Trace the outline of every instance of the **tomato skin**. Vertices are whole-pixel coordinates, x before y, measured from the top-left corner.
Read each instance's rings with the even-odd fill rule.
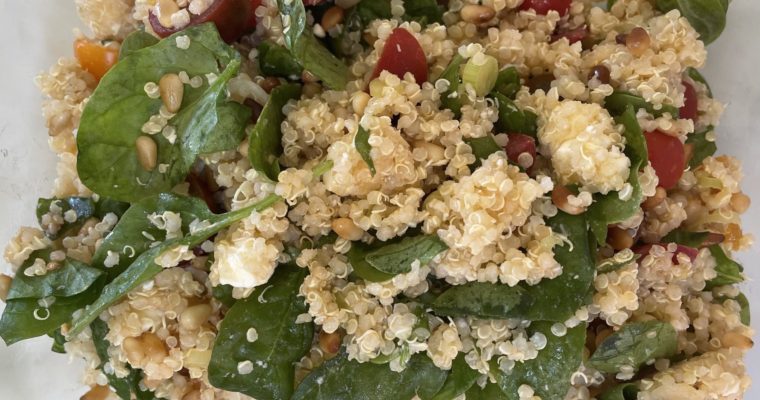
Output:
[[[104,46],[99,43],[84,39],[77,39],[74,43],[74,53],[82,68],[89,72],[99,81],[106,73],[110,68],[118,62],[119,50],[115,48]]]
[[[420,85],[428,80],[428,70],[427,61],[423,49],[415,37],[408,30],[401,28],[396,28],[387,39],[380,57],[372,75],[371,79],[377,78],[381,72],[385,70],[398,76],[403,79],[405,73],[410,72],[414,77],[416,81]]]
[[[562,38],[567,38],[570,44],[582,41],[588,36],[589,32],[588,28],[584,25],[585,26],[580,27],[570,30],[560,31],[552,35],[552,42],[559,40]]]
[[[216,26],[221,36],[225,42],[230,43],[237,41],[240,37],[254,28],[256,20],[255,13],[255,9],[261,4],[261,0],[216,0],[205,12],[200,15],[191,15],[190,26],[197,25],[208,22],[213,22]],[[164,38],[183,29],[167,28],[160,23],[157,16],[151,11],[149,15],[149,21],[154,32],[159,36]]]
[[[683,173],[686,164],[684,146],[678,138],[663,133],[659,131],[653,131],[644,133],[647,145],[649,159],[659,179],[659,185],[666,189],[671,189],[676,186]]]
[[[553,10],[558,12],[562,17],[568,13],[571,4],[571,0],[526,0],[520,5],[520,10],[526,10],[533,9],[538,15],[545,15]]]
[[[534,138],[524,134],[515,133],[511,134],[508,134],[508,142],[505,148],[509,161],[518,164],[519,156],[524,153],[529,153],[534,161],[536,157],[536,143]]]
[[[682,83],[685,89],[684,96],[684,105],[680,108],[679,113],[679,117],[683,119],[689,119],[696,120],[698,115],[698,96],[696,91],[694,87],[688,81],[683,81]]]

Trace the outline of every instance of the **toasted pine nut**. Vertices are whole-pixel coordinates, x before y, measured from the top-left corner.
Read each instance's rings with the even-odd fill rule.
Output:
[[[80,400],[104,400],[108,398],[111,393],[110,387],[106,386],[97,385],[92,387],[89,391],[80,397]]]
[[[191,349],[189,349],[183,358],[183,366],[190,368],[201,368],[206,369],[210,361],[212,350],[201,350],[194,348]]]
[[[155,13],[161,25],[165,27],[169,28],[173,27],[173,23],[171,17],[172,15],[180,10],[175,0],[158,0],[155,9]]]
[[[313,97],[320,93],[321,91],[321,87],[322,86],[317,83],[305,83],[303,86],[302,92],[303,96],[307,97]]]
[[[184,85],[177,74],[170,73],[161,77],[159,81],[159,88],[160,96],[167,110],[171,113],[175,113],[180,110],[184,94]]]
[[[165,347],[164,343],[156,334],[148,332],[144,334],[141,337],[142,344],[145,355],[155,362],[159,362],[163,360],[168,354]]]
[[[340,350],[341,342],[341,336],[338,332],[328,333],[321,331],[319,334],[319,343],[320,349],[326,353],[331,354],[335,354]]]
[[[734,332],[726,332],[721,339],[722,347],[735,347],[740,349],[745,350],[752,348],[754,344],[752,340],[748,337]]]
[[[4,274],[0,274],[0,300],[5,301],[6,301],[9,290],[12,282],[12,278],[9,276]]]
[[[361,91],[352,94],[352,108],[356,114],[363,115],[365,109],[370,99],[370,95],[368,93]]]
[[[552,195],[551,195],[553,203],[561,210],[568,214],[573,215],[578,215],[584,212],[586,208],[579,207],[569,204],[568,197],[573,194],[565,186],[557,185],[552,192]]]
[[[308,71],[304,69],[301,74],[301,78],[304,83],[314,83],[319,81],[319,80],[315,75]]]
[[[147,136],[139,136],[135,143],[138,161],[144,170],[151,171],[157,166],[157,146],[154,140]]]
[[[186,394],[182,397],[182,400],[201,400],[201,396],[199,391],[198,390],[194,390]]]
[[[206,304],[200,304],[189,307],[182,312],[179,317],[179,321],[180,327],[190,330],[198,329],[202,324],[208,320],[212,313],[212,309],[210,305]]]
[[[349,218],[338,218],[332,221],[332,228],[335,233],[342,238],[346,240],[353,241],[359,240],[364,235],[364,231],[360,228]]]
[[[463,7],[460,12],[460,16],[464,21],[477,24],[481,24],[489,21],[495,17],[496,13],[494,9],[488,6],[480,5],[468,4]]]
[[[614,249],[619,251],[620,250],[628,249],[632,247],[634,243],[634,239],[626,230],[612,226],[614,227],[609,227],[608,232],[607,243]]]
[[[642,206],[645,210],[649,210],[654,208],[663,202],[667,196],[667,193],[665,189],[659,186],[658,186],[655,193],[652,197],[648,197],[642,204]]]
[[[733,210],[740,214],[746,212],[749,208],[751,204],[750,198],[742,192],[737,193],[733,194],[730,201],[730,205]]]
[[[270,93],[276,87],[280,85],[281,83],[279,79],[275,77],[265,77],[260,83],[259,81],[259,85],[265,92]]]
[[[321,26],[325,31],[329,31],[329,30],[342,22],[344,18],[344,12],[343,8],[337,6],[333,6],[326,11],[323,15],[321,22]]]
[[[651,43],[651,39],[648,33],[645,29],[640,27],[635,27],[626,37],[626,46],[629,50],[634,56],[640,56],[650,48]]]

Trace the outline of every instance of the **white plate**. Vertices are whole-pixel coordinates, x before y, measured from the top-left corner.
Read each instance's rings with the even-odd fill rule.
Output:
[[[51,65],[58,57],[71,56],[72,28],[81,25],[75,14],[73,1],[27,0],[0,0],[0,60],[0,178],[0,243],[4,246],[20,225],[35,225],[34,208],[38,197],[49,195],[55,173],[55,158],[46,146],[47,135],[40,112],[40,96],[33,83],[34,76]],[[760,233],[760,134],[760,71],[760,3],[748,0],[737,0],[732,3],[729,13],[729,24],[722,37],[711,46],[705,74],[717,98],[729,105],[718,131],[720,152],[737,156],[744,161],[745,191],[757,200],[744,219],[745,230]],[[68,363],[68,357],[49,352],[50,339],[42,338],[7,347],[0,343],[0,400],[77,399],[84,391],[79,382],[81,362]],[[740,255],[750,277],[756,280],[760,273],[751,261],[760,259],[760,245]],[[752,304],[758,305],[752,309],[753,322],[760,320],[760,288],[750,283],[745,289]],[[750,352],[748,361],[750,374],[756,379],[760,379],[760,352],[756,349]],[[755,386],[745,398],[760,399],[760,386]]]

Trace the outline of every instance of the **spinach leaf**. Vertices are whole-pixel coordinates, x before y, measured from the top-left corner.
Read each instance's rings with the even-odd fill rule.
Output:
[[[472,170],[476,169],[482,165],[482,161],[488,158],[492,154],[499,151],[504,151],[504,149],[496,143],[493,137],[490,134],[486,136],[478,138],[469,138],[464,141],[471,147],[473,154],[476,158],[476,161],[470,166]]]
[[[102,271],[75,260],[67,259],[60,268],[48,272],[44,275],[40,276],[28,276],[23,273],[19,273],[13,280],[7,296],[9,300],[28,298],[36,299],[40,299],[51,296],[60,297],[68,297],[80,294],[89,288],[101,275]]]
[[[379,19],[392,19],[392,14],[391,9],[390,0],[362,0],[355,7],[364,25],[368,25],[373,21]]]
[[[706,282],[705,290],[710,290],[716,287],[738,283],[744,281],[743,268],[740,264],[728,257],[720,245],[714,245],[709,247],[712,256],[715,258],[716,264],[715,270],[717,274],[716,277]]]
[[[499,117],[496,125],[502,132],[515,133],[522,133],[536,138],[538,128],[537,123],[537,115],[529,110],[520,110],[510,98],[498,92],[492,92],[491,95],[496,102],[498,109]]]
[[[522,86],[521,83],[521,79],[518,71],[514,66],[510,66],[501,70],[498,75],[494,89],[494,92],[501,94],[509,99],[513,99]]]
[[[599,400],[636,400],[639,390],[637,383],[624,383],[616,386],[606,391],[600,395]]]
[[[119,59],[120,61],[129,56],[135,52],[144,48],[152,46],[158,43],[159,39],[148,33],[142,30],[138,30],[128,35],[121,44],[119,52]]]
[[[443,24],[443,10],[436,0],[406,0],[404,3],[404,10],[405,12],[404,19],[409,20],[413,20],[419,22],[423,27],[428,24],[435,23]],[[369,0],[365,0],[364,2],[369,2]]]
[[[447,400],[454,399],[468,391],[473,386],[480,375],[478,371],[471,368],[466,362],[464,353],[459,353],[452,363],[452,368],[441,389],[436,395],[432,397],[432,400]]]
[[[107,214],[112,213],[120,219],[130,206],[130,203],[116,200],[104,197],[101,196],[95,203],[95,216],[101,219],[105,217]]]
[[[669,323],[658,321],[647,321],[630,323],[623,325],[620,330],[612,334],[602,341],[588,360],[588,365],[602,372],[613,373],[620,371],[621,367],[628,366],[636,370],[643,364],[654,359],[671,357],[677,353],[677,335],[674,328]]]
[[[353,400],[358,399],[367,400],[410,399],[417,395],[423,400],[431,399],[443,385],[449,372],[442,370],[435,366],[427,355],[418,353],[411,357],[406,369],[401,372],[393,372],[386,364],[360,363],[353,361],[349,361],[346,354],[342,354],[324,363],[305,378],[297,388],[291,400]]]
[[[355,136],[354,141],[354,145],[357,151],[361,156],[367,165],[373,177],[376,173],[376,171],[373,160],[371,156],[371,146],[369,143],[369,131],[360,125],[359,124],[358,130]]]
[[[519,286],[511,287],[505,284],[480,282],[470,282],[466,284],[454,286],[446,290],[436,299],[432,305],[434,312],[439,315],[455,317],[462,316],[473,316],[488,319],[501,319],[510,317],[510,313],[522,300],[525,290]]]
[[[711,98],[713,97],[713,93],[709,84],[705,78],[697,69],[689,66],[686,70],[686,74],[694,81],[702,84],[706,86],[708,96]]]
[[[297,84],[286,84],[278,86],[272,90],[270,96],[249,136],[249,147],[248,156],[252,166],[258,171],[264,174],[273,181],[277,181],[280,170],[279,157],[282,151],[281,140],[282,135],[281,126],[284,119],[283,108],[289,100],[300,98],[301,86]]]
[[[380,271],[369,264],[366,259],[367,253],[372,250],[371,248],[358,242],[353,242],[347,254],[347,257],[353,269],[353,273],[364,280],[371,282],[383,282],[392,279],[394,275]]]
[[[699,131],[689,135],[685,143],[693,145],[693,150],[691,158],[689,160],[689,165],[692,169],[698,167],[704,159],[715,154],[717,150],[717,146],[714,140],[708,140],[707,135],[714,130],[714,126],[709,126]]]
[[[270,41],[264,41],[258,47],[258,59],[261,72],[265,75],[270,76],[279,76],[287,78],[295,77],[300,78],[302,72],[302,68],[287,49]]]
[[[36,210],[36,215],[40,226],[43,226],[43,215],[50,213],[50,207],[54,204],[61,209],[61,216],[72,209],[76,214],[76,220],[72,222],[65,221],[56,233],[54,233],[43,227],[46,236],[52,240],[54,240],[80,228],[86,220],[95,214],[95,205],[91,198],[85,197],[70,197],[62,199],[50,198],[40,198],[37,203]]]
[[[373,267],[378,270],[385,273],[394,275],[411,272],[412,264],[415,260],[419,260],[422,265],[426,265],[430,261],[436,256],[449,248],[437,235],[418,235],[420,236],[406,237],[395,243],[386,244],[378,248],[367,253],[365,257],[366,261]]]
[[[109,384],[120,398],[124,400],[131,400],[133,393],[137,400],[150,400],[155,399],[153,393],[148,390],[141,390],[139,383],[142,379],[142,375],[140,371],[127,366],[129,373],[126,377],[118,378],[114,373],[106,372],[105,365],[110,358],[108,353],[109,343],[106,338],[108,331],[107,323],[99,319],[95,319],[90,326],[92,333],[92,338],[100,363],[98,367],[106,377]]]
[[[620,199],[618,192],[595,196],[595,201],[589,208],[587,212],[591,228],[598,242],[603,244],[606,240],[607,226],[624,221],[632,216],[639,210],[643,195],[639,180],[638,173],[640,169],[648,163],[648,154],[646,142],[634,112],[633,106],[628,105],[625,112],[616,118],[616,122],[624,125],[624,136],[626,140],[625,154],[630,159],[631,165],[628,180],[633,189],[631,196],[625,200]]]
[[[251,112],[246,106],[226,100],[226,84],[239,71],[240,55],[221,40],[213,24],[204,24],[191,27],[166,38],[157,44],[137,51],[114,66],[99,84],[84,109],[77,137],[78,153],[77,167],[79,175],[85,185],[101,195],[130,202],[161,192],[167,191],[183,180],[199,154],[235,147],[242,140]],[[161,99],[150,99],[143,88],[149,82],[158,82],[166,73],[178,73],[182,71],[194,76],[211,73],[219,75],[213,84],[194,89],[186,85],[182,107],[168,124],[176,129],[176,139],[172,143],[162,135],[153,135],[158,147],[158,164],[167,164],[166,169],[158,168],[147,172],[138,161],[135,145],[144,124],[153,116],[159,113],[162,103]],[[192,40],[187,50],[176,48],[175,37],[186,34]],[[227,65],[224,71],[220,70],[219,64]]]
[[[681,229],[677,229],[672,231],[661,240],[662,243],[675,243],[694,248],[700,248],[711,232],[689,232]]]
[[[237,301],[232,294],[234,288],[230,285],[221,284],[216,286],[212,286],[212,296],[223,304],[228,307],[232,307]]]
[[[741,307],[740,316],[740,320],[745,326],[750,326],[751,318],[751,311],[749,302],[747,298],[743,293],[739,293],[734,299],[738,302]]]
[[[476,384],[471,386],[469,390],[467,390],[466,395],[466,400],[507,400],[509,399],[505,393],[501,389],[498,384],[489,382],[482,388]]]
[[[656,117],[660,117],[667,113],[671,115],[676,120],[679,116],[679,109],[674,106],[665,104],[659,109],[655,109],[653,105],[645,100],[643,97],[622,91],[616,91],[605,98],[605,106],[610,113],[614,116],[622,114],[626,112],[629,105],[634,107],[634,113],[640,109],[644,109],[649,113]]]
[[[700,39],[706,44],[709,44],[719,37],[723,31],[726,25],[726,18],[728,5],[728,1],[724,0],[656,0],[655,5],[658,10],[664,13],[676,9],[688,20],[690,24],[699,34]]]
[[[61,332],[61,328],[56,328],[53,332],[48,334],[53,340],[53,343],[51,347],[51,351],[61,354],[66,354],[65,348],[66,338]]]
[[[449,82],[449,88],[440,95],[441,103],[442,107],[451,110],[454,114],[456,118],[461,118],[461,113],[462,101],[458,91],[460,84],[460,69],[465,60],[462,56],[457,53],[452,59],[447,67],[443,72],[439,79],[445,80]]]
[[[208,219],[211,224],[183,237],[165,241],[158,245],[147,250],[140,255],[119,275],[103,288],[102,292],[95,302],[86,307],[84,311],[73,320],[70,334],[74,335],[80,332],[94,320],[103,311],[126,294],[143,283],[150,280],[162,270],[161,266],[155,263],[155,258],[167,251],[172,250],[180,246],[195,247],[221,230],[248,216],[254,211],[261,211],[281,200],[279,196],[271,195],[250,206],[224,214],[213,215]]]
[[[266,287],[258,287],[248,298],[236,302],[230,309],[221,323],[208,369],[209,381],[215,387],[230,391],[240,392],[258,399],[290,399],[294,386],[295,365],[311,346],[313,335],[313,324],[295,323],[298,315],[307,312],[303,299],[299,297],[299,288],[308,270],[292,265],[280,265]],[[239,374],[238,363],[248,361],[254,365],[250,374]],[[247,340],[247,331],[251,328],[257,329],[258,339],[252,343]]]
[[[586,334],[586,324],[581,324],[574,328],[570,328],[564,336],[560,337],[554,335],[551,331],[551,322],[539,322],[531,324],[528,331],[531,335],[536,332],[540,332],[546,336],[547,342],[546,347],[538,352],[538,356],[534,359],[516,363],[510,374],[501,373],[497,378],[498,384],[509,399],[518,399],[517,391],[521,385],[526,384],[534,389],[536,395],[543,399],[563,399],[569,390],[571,376],[581,364]]]
[[[285,43],[287,48],[292,50],[300,39],[305,30],[306,24],[306,11],[302,0],[277,0],[278,6],[283,22]]]

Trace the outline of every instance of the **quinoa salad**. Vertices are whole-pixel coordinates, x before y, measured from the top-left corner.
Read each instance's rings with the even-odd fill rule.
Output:
[[[91,389],[80,399],[435,400],[680,400],[742,399],[751,382],[742,359],[753,344],[748,301],[737,285],[746,279],[734,256],[754,241],[740,226],[751,199],[742,192],[740,161],[716,151],[716,129],[724,107],[699,71],[708,57],[706,48],[726,27],[727,0],[78,0],[74,4],[87,30],[77,31],[73,50],[38,78],[51,149],[59,156],[53,192],[36,203],[37,226],[20,228],[3,252],[9,268],[0,277],[0,297],[6,304],[0,320],[0,336],[8,346],[39,335],[53,338],[52,350],[86,362],[82,381]]]

